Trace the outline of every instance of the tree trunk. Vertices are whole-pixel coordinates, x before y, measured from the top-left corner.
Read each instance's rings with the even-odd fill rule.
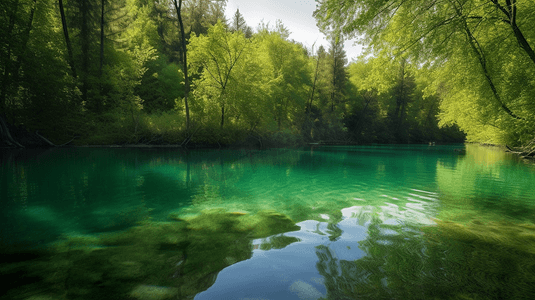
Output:
[[[398,119],[397,121],[398,127],[399,128],[401,134],[403,132],[403,128],[402,128],[405,115],[406,105],[407,100],[406,98],[405,83],[406,85],[405,78],[406,74],[405,69],[405,60],[404,58],[401,62],[400,75],[400,89],[398,97],[398,103],[399,115],[397,115]]]
[[[89,12],[88,0],[80,0],[80,8],[82,16],[80,33],[81,45],[82,74],[81,75],[82,84],[81,91],[82,95],[81,96],[86,106],[88,99],[88,92],[89,54]]]
[[[7,124],[4,120],[3,116],[0,113],[0,135],[2,138],[4,140],[8,142],[8,144],[11,144],[20,148],[24,148],[24,147],[13,139],[11,135],[7,126]]]
[[[221,119],[220,128],[223,129],[224,125],[225,112],[225,108],[224,104],[221,104]]]
[[[35,135],[38,137],[50,146],[53,147],[57,147],[56,145],[46,138],[38,133],[38,131],[35,131]]]
[[[531,47],[519,28],[516,24],[517,23],[515,23],[511,25],[515,36],[517,40],[520,45],[528,55],[534,64],[535,64],[535,52]]]
[[[486,80],[492,92],[497,103],[499,104],[500,108],[513,118],[519,120],[523,120],[523,118],[519,117],[508,108],[502,100],[495,86],[493,81],[487,68],[486,61],[484,53],[477,40],[468,26],[466,19],[462,13],[457,7],[455,7],[457,14],[462,18],[464,30],[467,37],[468,42],[471,48],[478,59],[479,63],[481,67]]]
[[[22,43],[21,52],[18,56],[15,62],[16,62],[15,66],[13,70],[13,75],[14,79],[13,81],[15,84],[18,80],[19,72],[27,47],[27,44],[29,40],[31,31],[33,27],[33,23],[34,15],[36,7],[37,0],[33,0],[33,6],[31,7],[30,14],[28,21],[28,23],[23,34],[23,38]]]
[[[22,35],[21,48],[20,46],[21,52],[16,54],[16,58],[13,65],[11,63],[11,50],[8,55],[6,62],[6,71],[2,85],[2,91],[0,97],[0,104],[3,112],[5,112],[7,95],[10,88],[10,86],[17,85],[19,77],[19,71],[21,67],[23,58],[24,58],[31,31],[33,27],[33,22],[36,5],[37,0],[33,0],[33,4],[31,8],[29,17],[28,22]],[[15,20],[10,20],[14,25]],[[9,79],[10,73],[11,75],[11,81]],[[15,14],[11,17],[15,18]],[[10,46],[9,44],[8,49],[9,51]],[[14,14],[16,11],[15,7]],[[10,28],[11,30],[14,28]]]
[[[313,84],[311,93],[310,100],[308,103],[307,111],[307,115],[310,115],[312,108],[313,100],[315,92],[316,86],[317,81],[319,73],[319,68],[320,60],[319,53],[318,55],[316,65],[316,67]]]
[[[4,63],[4,75],[1,82],[0,91],[0,118],[2,113],[6,115],[7,103],[7,91],[9,87],[10,78],[9,78],[12,72],[11,67],[12,63],[11,50],[12,43],[6,41],[5,47],[6,57],[3,57]],[[8,27],[6,31],[6,38],[11,36],[15,25],[16,15],[18,10],[19,2],[20,1],[16,1],[9,17],[9,23]]]
[[[333,47],[333,61],[332,78],[331,102],[331,112],[334,112],[334,102],[335,98],[336,82],[337,61],[336,57],[336,53]]]
[[[535,52],[526,39],[522,32],[518,26],[516,21],[517,17],[517,0],[506,0],[506,7],[504,7],[496,0],[491,0],[492,3],[501,11],[507,16],[508,23],[513,31],[515,37],[520,46],[529,56],[533,63],[535,63]]]
[[[77,78],[76,68],[75,68],[73,55],[72,48],[68,32],[68,28],[67,24],[64,10],[63,1],[59,0],[59,7],[61,18],[64,36],[68,53],[68,62],[72,72],[75,79]]]
[[[102,76],[103,76],[104,53],[104,42],[105,36],[104,32],[105,18],[105,0],[101,0],[101,4],[100,25],[100,38],[99,73],[98,83],[99,95],[97,100],[96,98],[96,111],[98,112],[102,111],[104,103],[103,98],[103,90],[102,86],[103,80]]]
[[[184,98],[185,102],[186,118],[186,132],[189,133],[190,125],[190,118],[189,109],[188,98],[190,87],[188,74],[187,55],[185,32],[181,14],[182,0],[179,0],[178,5],[176,0],[174,0],[174,4],[177,14],[181,35],[182,56],[183,64],[183,71],[185,79],[185,94]]]
[[[105,21],[104,23],[105,5],[105,0],[101,0],[101,9],[100,28],[100,55],[99,72],[99,76],[102,77],[103,70],[104,54],[104,27]]]

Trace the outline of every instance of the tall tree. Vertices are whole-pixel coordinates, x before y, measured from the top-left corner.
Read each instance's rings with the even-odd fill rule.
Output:
[[[65,12],[63,4],[63,0],[59,0],[59,7],[61,19],[65,42],[68,53],[68,62],[72,72],[74,78],[77,78],[76,68],[74,62],[74,58],[72,49],[72,45],[69,36],[69,32],[65,14]]]
[[[186,41],[184,26],[182,19],[181,11],[182,7],[182,0],[179,0],[179,3],[177,5],[177,0],[174,0],[174,3],[177,15],[180,28],[181,37],[182,55],[182,59],[183,69],[185,84],[184,98],[186,114],[186,132],[189,133],[190,125],[190,119],[188,98],[190,87],[188,72],[187,54]]]
[[[310,97],[309,100],[307,104],[307,114],[310,114],[311,112],[314,98],[316,89],[316,84],[318,80],[320,68],[320,64],[321,62],[325,57],[325,50],[324,48],[321,44],[314,59],[315,60],[314,77],[312,84]]]
[[[243,60],[242,56],[246,50],[249,44],[241,32],[229,33],[220,21],[217,24],[209,29],[206,36],[193,37],[190,41],[192,64],[202,69],[202,82],[206,88],[211,87],[217,89],[217,95],[214,95],[220,108],[220,128],[223,129],[227,115],[228,110],[234,105],[231,98],[228,94],[228,87],[235,81],[239,79],[234,76],[236,65]]]
[[[306,115],[306,107],[311,84],[311,73],[308,58],[305,54],[300,46],[287,40],[286,30],[280,21],[279,26],[272,31],[264,30],[257,34],[257,39],[259,44],[257,49],[263,54],[259,55],[259,59],[266,70],[268,74],[269,96],[267,100],[271,107],[272,113],[276,123],[276,128],[280,130],[288,126],[296,125],[303,120]]]
[[[234,32],[235,31],[241,31],[243,32],[246,26],[246,24],[245,20],[239,10],[239,8],[238,8],[235,13],[231,21],[231,23],[230,30]]]
[[[26,4],[29,8],[29,12],[26,18],[19,16],[19,1],[15,1],[12,5],[8,18],[9,20],[6,32],[9,35],[4,37],[6,52],[5,58],[3,62],[4,71],[2,83],[0,87],[0,113],[5,113],[7,97],[11,92],[12,90],[17,88],[19,83],[20,71],[21,65],[26,53],[31,31],[33,27],[34,15],[35,13],[37,0],[33,0]],[[16,27],[20,28],[18,33],[19,37],[15,39],[11,40],[11,35],[13,35]],[[21,17],[21,21],[17,20]]]
[[[246,24],[246,22],[243,16],[240,12],[238,8],[235,13],[230,23],[230,30],[233,32],[238,31],[243,32],[246,38],[251,38],[252,36],[252,28]]]
[[[0,15],[4,18],[2,24],[7,26],[2,26],[2,30],[1,41],[4,46],[0,48],[2,55],[0,56],[2,67],[2,72],[3,74],[0,86],[0,115],[6,115],[8,90],[11,81],[10,78],[12,73],[11,68],[13,64],[12,58],[13,56],[13,48],[17,47],[13,44],[16,39],[9,38],[15,36],[13,34],[18,16],[17,16],[19,8],[19,0],[2,2],[3,7],[1,8],[7,13]]]
[[[207,33],[209,27],[215,25],[219,21],[226,25],[227,21],[224,14],[226,5],[226,0],[191,0],[184,3],[184,16],[185,18],[184,23],[188,24],[191,33],[198,35]]]
[[[89,0],[81,0],[78,2],[79,8],[79,12],[81,16],[80,23],[80,34],[81,56],[81,69],[82,73],[81,75],[82,85],[81,89],[82,95],[82,99],[87,105],[88,101],[89,80],[90,56],[90,44],[91,42],[90,23],[92,23],[90,19],[91,15],[91,8]],[[95,105],[96,108],[100,105]]]
[[[398,141],[407,141],[407,133],[408,129],[405,123],[406,122],[408,107],[411,101],[415,86],[414,82],[414,78],[409,72],[406,59],[401,58],[399,64],[399,69],[398,74],[395,78],[394,85],[392,91],[392,97],[395,102],[395,109],[390,112],[392,131]]]
[[[334,112],[335,106],[339,104],[342,100],[344,96],[345,87],[347,80],[347,74],[345,69],[345,65],[347,64],[346,52],[343,48],[343,39],[341,38],[331,37],[329,52],[330,64],[331,80],[330,103],[330,108],[331,112]]]
[[[103,72],[104,60],[104,49],[105,33],[104,29],[105,23],[105,1],[107,0],[101,0],[100,11],[100,53],[99,58],[100,56],[99,63],[99,76],[101,77]]]

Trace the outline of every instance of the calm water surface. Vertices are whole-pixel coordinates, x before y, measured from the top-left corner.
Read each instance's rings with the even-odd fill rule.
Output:
[[[2,151],[0,170],[0,250],[3,256],[0,278],[10,286],[3,299],[367,299],[529,299],[535,292],[535,167],[499,149],[472,145],[436,146],[381,146],[309,147],[298,150],[225,150],[185,151],[166,149],[123,149],[71,148],[46,150]]]

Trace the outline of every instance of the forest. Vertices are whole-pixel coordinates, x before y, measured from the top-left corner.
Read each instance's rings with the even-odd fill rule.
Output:
[[[391,0],[317,0],[314,16],[329,42],[328,47],[308,47],[289,38],[290,33],[281,20],[275,23],[247,24],[238,9],[230,20],[225,17],[226,0],[3,0],[0,4],[0,128],[3,146],[26,146],[43,143],[58,145],[124,145],[128,144],[220,146],[284,146],[323,142],[355,144],[382,143],[474,142],[531,147],[535,136],[535,52],[535,2],[528,0],[419,0],[413,1]],[[358,37],[368,50],[360,57],[349,62],[342,44],[346,38]]]

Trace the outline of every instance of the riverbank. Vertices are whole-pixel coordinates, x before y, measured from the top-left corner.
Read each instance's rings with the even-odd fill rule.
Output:
[[[37,131],[31,132],[23,126],[13,126],[5,123],[0,141],[0,148],[37,148],[60,147],[103,148],[162,148],[193,149],[252,148],[256,149],[277,148],[295,148],[307,146],[318,147],[325,146],[391,144],[390,141],[356,141],[350,138],[322,140],[317,140],[304,137],[300,132],[287,130],[261,133],[254,131],[234,130],[230,129],[224,132],[197,129],[189,135],[184,134],[176,134],[172,139],[161,136],[145,137],[141,134],[134,139],[124,137],[120,135],[105,135],[97,133],[83,137],[79,136],[72,137],[68,140],[64,138],[60,141],[51,141]],[[512,153],[531,162],[535,162],[535,140],[523,147],[512,147],[505,145],[499,145],[483,143],[474,143],[482,146],[497,147],[506,152]],[[430,144],[430,146],[454,143],[464,143],[458,140],[430,142],[417,140],[411,144]],[[10,133],[10,139],[5,138],[6,132]]]

